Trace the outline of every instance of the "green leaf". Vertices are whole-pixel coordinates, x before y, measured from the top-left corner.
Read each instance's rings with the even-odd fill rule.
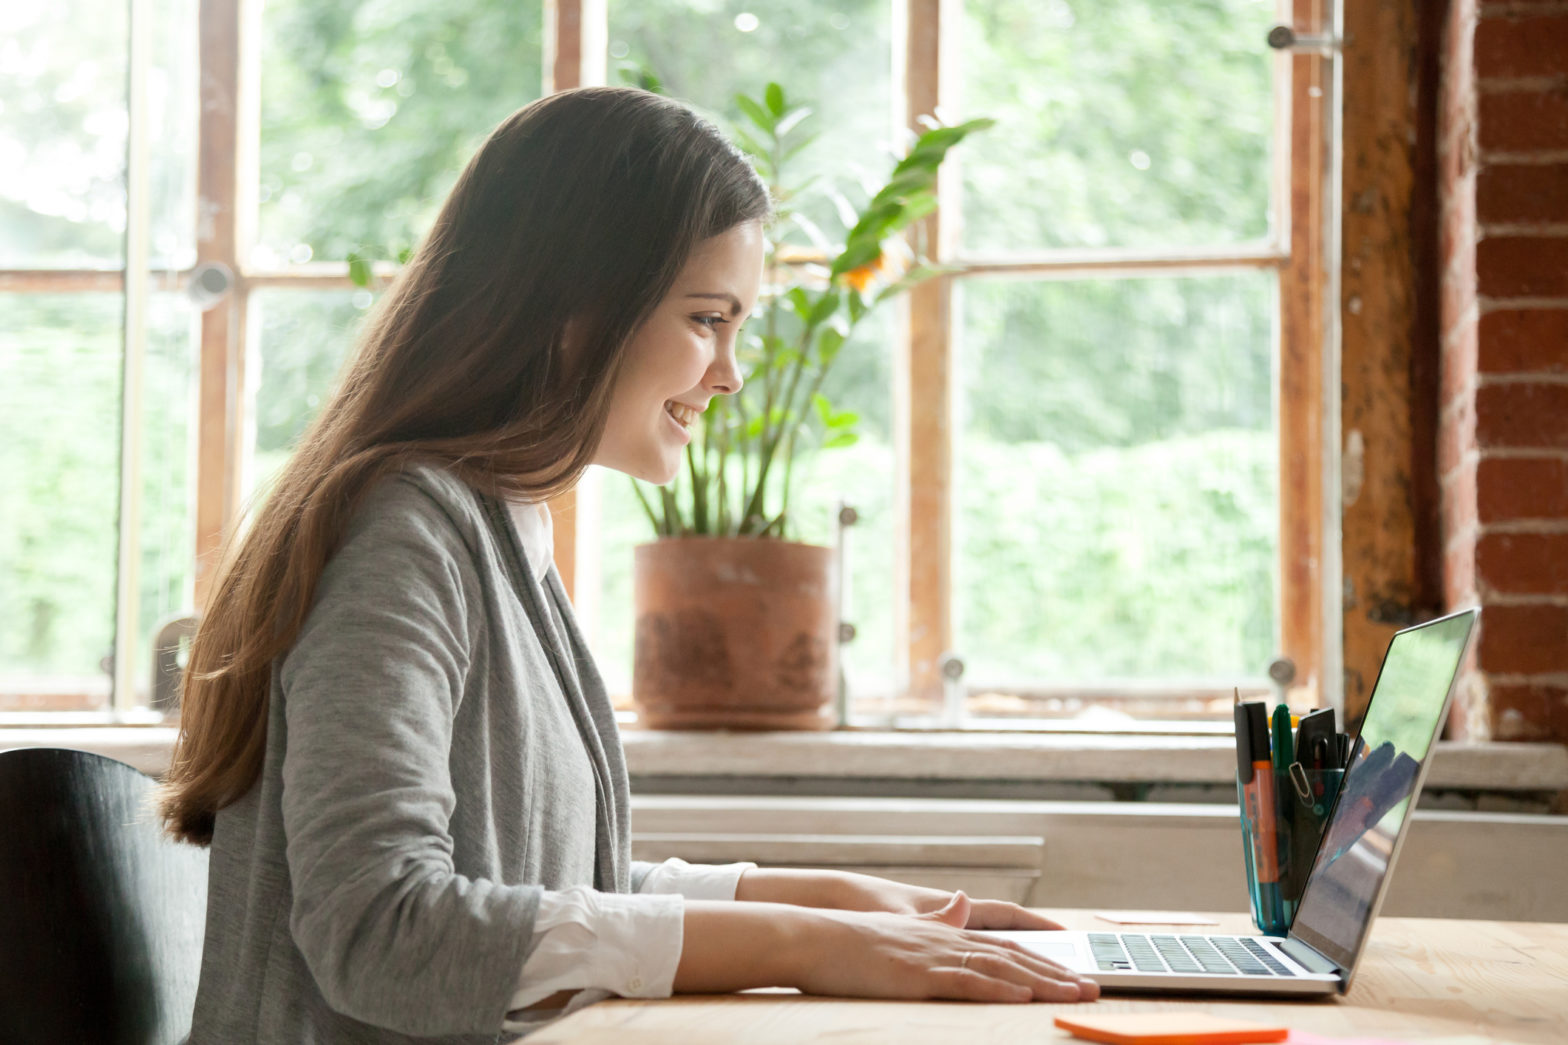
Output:
[[[904,207],[902,213],[893,220],[889,222],[885,230],[885,234],[896,232],[919,220],[935,210],[938,204],[938,200],[935,194],[923,194],[910,200]]]
[[[813,133],[800,140],[782,153],[781,162],[787,162],[811,145],[821,136]],[[808,180],[816,180],[814,176]]]
[[[935,171],[922,168],[906,172],[893,178],[879,190],[871,202],[875,204],[890,200],[900,199],[924,191],[931,191],[935,182]]]
[[[806,319],[808,326],[814,327],[820,325],[833,315],[840,303],[840,296],[836,291],[828,290],[815,303]]]
[[[861,293],[854,293],[849,296],[848,305],[850,320],[852,325],[858,323],[868,310],[868,305]]]
[[[847,245],[845,250],[834,260],[830,272],[830,278],[835,278],[847,272],[872,263],[881,255],[881,245],[879,240],[867,239]]]
[[[782,117],[786,111],[784,90],[777,82],[769,82],[765,88],[764,97],[769,110],[775,118]]]
[[[350,252],[347,257],[349,269],[349,277],[354,284],[362,288],[369,289],[372,279],[372,270],[370,262],[363,256],[356,252]]]
[[[409,247],[404,247],[396,252],[396,259],[400,265],[405,265],[409,262],[413,255],[413,249]]]
[[[818,342],[818,355],[821,365],[825,370],[835,360],[845,341],[845,333],[833,326],[828,326],[821,332]],[[854,306],[853,302],[859,298],[857,293],[850,296],[852,311]]]
[[[785,114],[780,115],[776,127],[776,134],[781,138],[787,135],[805,119],[811,115],[813,111],[809,106],[801,106]]]
[[[826,426],[830,429],[838,429],[851,427],[859,422],[860,415],[852,411],[841,411],[833,414],[829,417],[824,419]]]
[[[746,126],[736,125],[732,128],[732,135],[737,142],[755,163],[765,163],[771,165],[770,148],[753,134]]]
[[[812,402],[817,411],[820,418],[826,426],[829,424],[829,420],[833,415],[832,407],[828,399],[819,392],[813,395]]]
[[[821,444],[823,449],[831,449],[850,446],[858,442],[860,436],[854,432],[844,431],[833,434]]]
[[[807,321],[812,311],[812,303],[808,293],[803,287],[797,286],[790,289],[785,296],[793,310],[803,321]]]
[[[776,121],[758,102],[744,94],[737,94],[735,100],[741,111],[759,128],[770,136],[774,133]]]

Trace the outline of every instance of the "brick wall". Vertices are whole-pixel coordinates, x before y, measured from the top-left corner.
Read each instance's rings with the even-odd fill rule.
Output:
[[[1459,686],[1451,732],[1471,739],[1568,740],[1568,3],[1563,0],[1450,0],[1444,33],[1438,139],[1442,360],[1438,445],[1446,601],[1449,607],[1482,605],[1482,630]]]

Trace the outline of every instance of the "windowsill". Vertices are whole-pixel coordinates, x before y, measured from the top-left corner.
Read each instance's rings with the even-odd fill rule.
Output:
[[[945,732],[701,733],[624,729],[622,734],[629,774],[642,778],[749,778],[923,782],[1051,782],[1225,784],[1235,779],[1234,745],[1228,736]],[[1429,771],[1425,787],[1498,791],[1568,791],[1568,746],[1549,743],[1441,743]],[[69,747],[99,752],[156,775],[166,770],[176,730],[163,725],[50,726],[0,728],[0,747]]]

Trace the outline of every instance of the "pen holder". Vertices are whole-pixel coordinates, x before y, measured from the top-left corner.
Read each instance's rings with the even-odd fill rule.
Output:
[[[1253,921],[1263,934],[1284,935],[1290,927],[1344,773],[1343,769],[1307,770],[1296,763],[1289,774],[1268,773],[1268,786],[1252,789],[1252,794],[1238,782],[1244,859]]]

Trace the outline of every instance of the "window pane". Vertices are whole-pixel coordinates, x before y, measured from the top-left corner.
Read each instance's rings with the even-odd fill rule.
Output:
[[[0,707],[59,708],[101,703],[110,693],[107,666],[113,643],[119,453],[122,298],[117,295],[61,294],[57,295],[5,295],[0,316],[0,474],[6,477],[0,485]]]
[[[194,613],[193,574],[195,551],[196,424],[199,386],[199,316],[184,294],[161,293],[150,296],[143,383],[141,478],[140,601],[137,609],[138,633],[133,647],[136,702],[145,703],[151,671],[152,643],[160,626],[171,618]]]
[[[962,287],[962,393],[955,593],[959,650],[970,666],[970,687],[1159,680],[1224,680],[1259,677],[1273,651],[1276,632],[1277,448],[1272,406],[1276,279],[1271,271],[1212,277],[1062,282],[969,281]]]
[[[248,418],[252,433],[252,455],[244,471],[244,490],[247,499],[270,482],[329,397],[373,298],[369,290],[341,291],[262,290],[251,294],[249,310],[250,344],[258,347],[253,356],[258,370],[246,384],[255,392]]]
[[[963,53],[965,116],[993,116],[998,125],[975,139],[963,157],[965,239],[969,249],[1227,243],[1264,237],[1269,227],[1273,57],[1264,38],[1275,17],[1273,0],[966,0]]]
[[[120,267],[124,260],[127,40],[126,5],[77,0],[58,3],[7,4],[0,8],[0,161],[0,267]],[[18,330],[27,319],[12,316],[7,329]]]
[[[541,94],[541,10],[539,0],[455,0],[440,5],[397,0],[348,0],[326,4],[302,0],[277,0],[266,5],[263,29],[259,239],[253,262],[263,267],[318,258],[340,260],[354,250],[388,258],[422,238],[443,198],[484,136],[503,118]]]
[[[198,0],[161,0],[148,6],[151,15],[147,101],[150,214],[149,263],[153,269],[180,270],[195,263],[197,135],[199,92]]]
[[[849,192],[859,204],[858,180],[863,176],[882,183],[892,165],[890,6],[885,0],[802,0],[796,3],[759,5],[746,0],[713,0],[696,6],[683,0],[611,0],[609,6],[610,82],[623,82],[631,70],[645,69],[657,75],[668,94],[697,106],[724,124],[736,125],[742,116],[734,99],[738,92],[760,99],[768,81],[780,82],[792,104],[808,104],[814,112],[800,128],[818,135],[816,143],[792,161],[791,188],[819,178],[799,208],[833,239],[843,236],[827,191]]]

